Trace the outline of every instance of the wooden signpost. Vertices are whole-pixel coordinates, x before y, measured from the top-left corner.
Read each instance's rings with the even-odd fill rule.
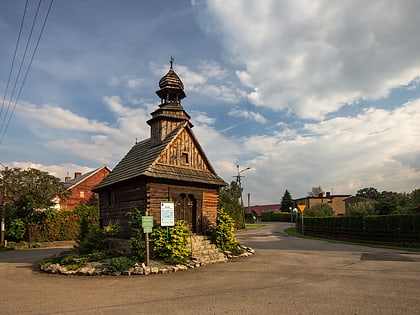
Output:
[[[151,233],[153,229],[153,216],[148,216],[147,210],[145,216],[142,216],[142,225],[143,231],[145,234],[146,255],[146,265],[149,266],[150,264],[150,258],[149,239],[149,233]]]

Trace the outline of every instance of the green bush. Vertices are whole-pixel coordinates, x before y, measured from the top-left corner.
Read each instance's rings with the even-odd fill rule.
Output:
[[[119,256],[121,257],[117,257],[104,260],[101,264],[101,267],[107,271],[111,273],[120,272],[126,271],[134,266],[135,262],[131,259],[127,257],[123,256]]]
[[[362,215],[360,216],[374,215],[375,213],[375,208],[373,204],[368,202],[355,202],[357,203],[350,204],[346,209],[346,215],[349,216],[355,216]]]
[[[118,234],[120,230],[119,222],[109,224],[102,229],[99,226],[95,225],[86,226],[83,219],[81,223],[81,228],[79,236],[76,241],[76,245],[74,247],[80,255],[92,253],[96,251],[101,251],[110,249],[111,242],[110,238]]]
[[[151,240],[153,244],[153,251],[155,256],[162,259],[166,262],[171,263],[176,263],[183,262],[190,254],[190,250],[187,245],[189,244],[190,230],[186,221],[182,220],[178,220],[173,227],[170,227],[167,229],[161,227],[154,229],[151,235]]]
[[[262,212],[262,221],[271,221],[290,222],[291,220],[291,213],[287,212],[272,211]]]
[[[216,221],[216,226],[214,230],[212,235],[213,243],[220,249],[224,251],[232,251],[236,249],[238,242],[234,235],[235,229],[235,222],[223,208],[219,208]]]
[[[23,240],[26,232],[26,226],[23,220],[24,219],[16,218],[11,221],[5,232],[6,236],[6,238],[10,239],[13,241],[19,242],[19,241]]]
[[[333,210],[329,205],[325,204],[317,204],[304,211],[304,217],[326,217],[335,215]]]
[[[128,222],[131,232],[130,242],[131,246],[131,254],[134,260],[143,262],[146,257],[146,253],[145,246],[143,240],[142,217],[141,211],[135,207],[134,209],[126,214],[130,217],[130,221]]]

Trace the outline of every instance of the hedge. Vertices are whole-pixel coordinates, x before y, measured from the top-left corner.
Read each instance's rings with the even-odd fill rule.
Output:
[[[263,212],[261,216],[263,222],[264,221],[274,221],[287,222],[291,222],[291,213],[287,212],[271,211],[266,211],[268,212]]]
[[[316,218],[310,217],[304,217],[304,230],[305,234],[317,236],[323,236],[331,238],[358,240],[391,243],[407,243],[416,244],[415,247],[420,247],[420,215],[412,214],[406,214],[396,215],[349,216]],[[301,221],[297,220],[298,228],[301,229]]]

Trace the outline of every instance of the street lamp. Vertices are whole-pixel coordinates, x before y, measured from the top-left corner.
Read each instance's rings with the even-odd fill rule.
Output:
[[[242,172],[252,169],[249,167],[247,167],[241,170],[239,169],[239,165],[237,165],[237,171],[236,182],[239,186],[240,190],[240,198],[242,208],[243,206],[243,201],[242,190],[241,177],[244,177],[240,175]],[[243,220],[244,224],[243,228],[245,228],[245,209],[244,207],[243,216]]]

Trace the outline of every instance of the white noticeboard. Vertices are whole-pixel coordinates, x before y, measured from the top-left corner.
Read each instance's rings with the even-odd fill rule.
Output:
[[[170,201],[162,201],[161,204],[161,226],[174,226],[174,202]]]

